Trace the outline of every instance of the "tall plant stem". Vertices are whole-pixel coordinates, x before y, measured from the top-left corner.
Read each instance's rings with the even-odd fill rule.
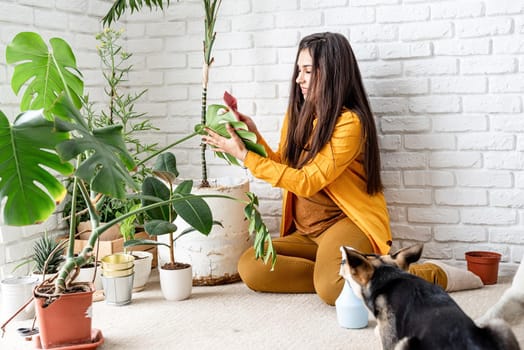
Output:
[[[209,65],[206,63],[204,63],[203,72],[203,80],[201,102],[201,125],[205,125],[206,121],[207,97],[207,89],[208,79]],[[210,187],[208,180],[207,172],[206,149],[206,143],[202,142],[201,145],[201,187]]]
[[[201,124],[205,126],[206,122],[207,96],[207,91],[209,75],[209,70],[214,60],[211,54],[214,42],[216,37],[216,33],[214,30],[219,8],[221,4],[221,0],[203,0],[205,13],[205,33],[203,45],[204,63],[203,68],[202,91],[201,116]],[[201,187],[209,187],[206,157],[205,153],[206,149],[206,143],[201,143],[201,166],[202,172]]]

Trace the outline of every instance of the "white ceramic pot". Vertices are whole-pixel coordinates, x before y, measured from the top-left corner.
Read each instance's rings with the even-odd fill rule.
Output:
[[[24,276],[22,277],[11,277],[4,279],[0,282],[1,299],[0,310],[1,311],[0,316],[1,324],[15,314],[19,309],[31,299],[33,290],[38,282],[38,278],[31,276]],[[20,313],[12,320],[24,320],[33,318],[35,314],[34,303],[31,303]]]
[[[160,265],[159,270],[159,274],[161,289],[163,295],[166,300],[174,301],[178,301],[186,299],[191,295],[192,287],[192,270],[191,266],[184,269],[173,270],[169,270],[163,269]]]
[[[32,272],[31,276],[36,278],[37,280],[37,284],[38,284],[42,283],[44,276],[43,274],[35,272]],[[45,277],[47,279],[49,279],[55,276],[57,274],[46,274]]]
[[[95,273],[95,268],[93,267],[81,267],[80,270],[79,274],[75,280],[75,282],[91,282],[93,281],[93,277]],[[96,271],[96,277],[95,275],[94,285],[97,291],[98,290],[102,290],[103,288],[101,280],[101,274],[102,270],[100,264],[98,264]]]
[[[145,251],[134,251],[130,253],[135,257],[134,264],[134,274],[133,291],[135,292],[142,291],[145,287],[149,279],[151,271],[152,266],[153,254],[149,252]]]
[[[221,222],[223,226],[214,225],[210,234],[206,236],[198,232],[192,232],[183,236],[175,242],[175,256],[178,261],[183,261],[192,265],[193,271],[193,285],[214,285],[240,281],[237,266],[238,261],[241,255],[252,243],[248,230],[249,223],[244,216],[244,203],[233,200],[221,198],[205,198],[213,213],[213,220]],[[225,177],[210,181],[211,188],[203,188],[193,187],[192,193],[200,195],[209,194],[225,195],[248,201],[248,197],[244,194],[249,191],[249,182],[247,178]],[[169,251],[167,247],[158,246],[159,261],[169,260]],[[182,232],[189,225],[179,217],[175,220],[175,224],[178,228],[178,232]],[[158,236],[158,240],[165,243],[168,239],[168,235]]]

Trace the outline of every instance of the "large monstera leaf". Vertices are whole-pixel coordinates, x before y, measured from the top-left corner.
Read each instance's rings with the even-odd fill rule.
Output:
[[[70,135],[67,131],[58,131],[54,129],[54,123],[44,118],[42,110],[30,111],[20,114],[11,126],[5,114],[0,111],[0,202],[5,201],[5,205],[3,209],[3,220],[5,224],[19,226],[39,223],[44,221],[54,212],[56,202],[60,202],[66,194],[66,189],[60,181],[56,179],[57,173],[66,176],[71,174],[74,170],[72,165],[62,161],[55,151],[55,147],[60,143],[68,139]]]
[[[75,136],[57,145],[57,151],[61,158],[68,161],[79,155],[87,155],[77,168],[75,175],[89,183],[92,191],[116,198],[124,199],[126,194],[126,185],[138,190],[137,184],[133,180],[129,173],[135,166],[133,158],[128,152],[123,138],[121,125],[114,125],[107,127],[91,130],[85,125],[85,121],[79,111],[75,108],[67,97],[62,96],[52,110],[55,117],[55,125],[58,130],[71,132]]]
[[[63,39],[53,38],[49,40],[50,48],[38,34],[31,32],[20,32],[6,48],[6,60],[9,65],[14,63],[15,67],[11,82],[12,89],[18,95],[23,86],[26,86],[20,105],[22,111],[38,109],[42,108],[47,112],[61,94],[66,90],[77,109],[81,107],[81,97],[83,93],[83,82],[81,78],[81,74],[77,69],[75,57],[71,48]]]
[[[229,138],[230,136],[225,126],[229,124],[234,128],[237,134],[243,141],[247,149],[265,157],[268,156],[263,146],[257,143],[257,136],[252,132],[248,131],[247,125],[244,122],[238,121],[234,115],[226,106],[218,104],[213,104],[208,107],[206,115],[206,125],[195,125],[195,131],[201,134],[205,133],[204,127],[211,129],[222,136]],[[240,164],[236,158],[226,153],[220,152],[215,152],[216,155],[231,164],[240,165]]]

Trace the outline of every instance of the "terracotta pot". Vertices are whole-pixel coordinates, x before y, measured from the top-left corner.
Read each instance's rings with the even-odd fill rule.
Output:
[[[468,270],[474,273],[480,277],[484,285],[497,284],[499,263],[501,258],[501,254],[495,252],[483,251],[471,251],[465,253],[465,257],[467,262],[467,266]]]
[[[88,283],[89,287],[89,291],[61,295],[49,305],[45,305],[47,299],[35,295],[35,303],[36,313],[39,325],[39,338],[42,348],[46,349],[78,344],[87,344],[92,343],[92,331],[91,327],[92,319],[92,296],[95,289],[93,283]],[[72,285],[85,285],[85,283],[75,283]]]

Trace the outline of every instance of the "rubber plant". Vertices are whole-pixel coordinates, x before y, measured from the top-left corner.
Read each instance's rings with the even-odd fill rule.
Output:
[[[173,202],[173,199],[185,196],[191,192],[194,183],[190,180],[183,181],[175,187],[173,185],[179,173],[176,167],[176,159],[172,153],[163,153],[157,159],[153,169],[154,176],[149,176],[145,178],[142,184],[142,205],[146,207],[157,202],[163,201],[172,202],[172,205],[165,205],[147,210],[145,215],[149,218],[145,224],[145,231],[154,236],[169,235],[168,243],[159,242],[155,240],[139,239],[129,239],[124,242],[124,247],[130,247],[138,245],[163,245],[169,247],[169,260],[161,267],[170,270],[187,267],[188,264],[176,262],[174,252],[174,244],[176,240],[186,234],[195,230],[194,228],[200,226],[199,217],[187,215],[183,215],[184,218],[190,218],[189,224],[189,228],[175,235],[178,230],[177,226],[173,223],[178,215],[182,215],[188,207],[177,202]],[[197,212],[206,212],[207,216],[211,216],[210,208],[207,205],[203,206],[202,200],[194,201],[188,200]]]
[[[164,151],[181,142],[206,133],[205,129],[209,128],[225,137],[230,137],[226,127],[227,123],[231,124],[248,149],[263,156],[267,155],[263,146],[256,143],[257,139],[256,134],[249,131],[245,123],[238,121],[225,105],[214,104],[207,107],[207,93],[209,77],[209,71],[214,60],[212,52],[216,37],[215,26],[222,0],[202,0],[204,11],[203,67],[202,78],[201,111],[201,119],[199,124],[195,125],[194,132],[162,149]],[[264,222],[258,209],[258,199],[254,193],[248,192],[249,203],[246,207],[244,213],[250,223],[249,228],[249,234],[255,236],[254,242],[255,254],[257,259],[262,257],[266,263],[271,259],[273,268],[276,262],[276,253],[272,244],[271,236]],[[132,12],[141,10],[146,5],[149,9],[158,8],[162,9],[170,5],[170,1],[139,1],[115,0],[112,6],[102,20],[103,24],[108,26],[117,21],[128,9]],[[206,156],[206,144],[202,142],[200,151],[201,165],[201,182],[200,187],[209,187]],[[236,159],[227,154],[220,152],[214,153],[231,164],[240,165]],[[233,97],[226,92],[224,98],[232,101]],[[143,160],[148,161],[150,157]]]

